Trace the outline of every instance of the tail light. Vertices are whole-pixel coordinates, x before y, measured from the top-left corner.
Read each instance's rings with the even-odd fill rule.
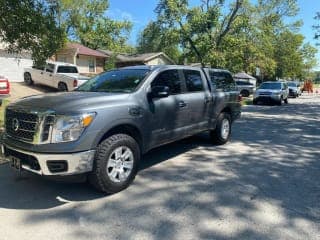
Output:
[[[73,85],[74,88],[78,86],[78,82],[76,78],[75,80],[74,78]]]
[[[238,96],[238,100],[237,98],[238,102],[240,102],[242,101],[242,95],[240,93]]]
[[[10,84],[8,80],[9,79],[1,78],[0,79],[0,94],[9,94],[10,92]]]

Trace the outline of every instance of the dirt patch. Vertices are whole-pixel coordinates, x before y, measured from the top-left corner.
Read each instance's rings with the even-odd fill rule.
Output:
[[[54,89],[46,86],[35,84],[37,85],[28,86],[23,83],[18,83],[14,82],[16,83],[10,83],[11,85],[10,93],[10,97],[8,98],[10,102],[13,102],[19,99],[20,98],[29,96],[42,94],[51,92],[55,92],[58,91]]]

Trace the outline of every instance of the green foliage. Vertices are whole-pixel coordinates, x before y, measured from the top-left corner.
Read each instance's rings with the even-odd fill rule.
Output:
[[[105,15],[110,3],[106,0],[80,0],[76,1],[72,0],[0,0],[0,37],[2,41],[8,44],[8,50],[12,52],[20,52],[24,50],[31,52],[35,65],[41,65],[59,49],[63,47],[67,39],[80,42],[85,45],[94,49],[102,48],[111,50],[115,52],[132,52],[134,48],[126,44],[132,25],[128,20],[120,21],[112,20]]]
[[[150,22],[146,27],[140,34],[138,39],[137,50],[138,53],[159,52],[164,52],[172,59],[177,63],[182,63],[182,54],[179,48],[179,34],[175,31],[170,30],[172,29],[162,29],[158,22]]]
[[[142,52],[155,51],[166,51],[170,57],[176,56],[174,51],[178,49],[180,62],[186,62],[190,63],[199,62],[203,65],[209,65],[216,67],[227,68],[234,72],[245,71],[254,75],[256,68],[260,69],[262,79],[287,78],[303,78],[310,69],[316,65],[315,57],[316,49],[309,44],[303,45],[303,36],[297,32],[302,25],[302,21],[289,22],[290,17],[295,17],[298,11],[297,0],[258,0],[253,2],[246,0],[231,0],[228,7],[225,0],[204,0],[197,6],[190,6],[188,0],[160,0],[155,11],[157,15],[157,21],[149,23],[140,36],[138,43],[138,51]]]
[[[113,20],[106,16],[106,12],[109,8],[109,4],[108,0],[80,0],[76,1],[72,0],[58,0],[58,21],[61,27],[65,29],[66,33],[70,39],[79,41],[86,46],[97,50],[98,48],[111,50],[116,52],[120,52],[126,50],[130,50],[126,43],[128,39],[132,26],[132,24],[129,20],[119,21]]]
[[[63,46],[65,39],[65,35],[61,28],[56,26],[56,8],[55,4],[44,0],[33,1],[35,0],[0,0],[0,37],[2,41],[8,44],[8,50],[12,52],[20,52],[23,50],[31,51],[33,60],[34,60],[35,64],[42,64],[48,57],[52,56],[57,49]]]

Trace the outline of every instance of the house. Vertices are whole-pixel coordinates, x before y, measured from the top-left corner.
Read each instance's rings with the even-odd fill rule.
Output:
[[[238,73],[233,75],[234,79],[236,80],[240,80],[249,82],[255,85],[253,86],[256,86],[257,79],[250,75],[244,72],[240,72]]]
[[[175,64],[175,62],[171,59],[164,53],[162,52],[157,52],[155,53],[132,54],[118,54],[116,57],[116,67],[122,67],[138,65],[166,65]],[[111,57],[112,53],[112,52],[108,50],[98,50],[101,52]]]
[[[9,53],[6,49],[6,45],[0,42],[0,75],[4,76],[5,77],[11,82],[22,82],[23,78],[24,68],[30,67],[34,64],[31,58],[31,54],[29,52],[13,53]]]
[[[96,50],[87,47],[81,44],[77,43],[67,43],[65,47],[57,52],[53,57],[55,61],[71,63],[77,65],[80,73],[87,75],[92,75],[100,73],[104,71],[105,62],[108,57],[108,55]]]

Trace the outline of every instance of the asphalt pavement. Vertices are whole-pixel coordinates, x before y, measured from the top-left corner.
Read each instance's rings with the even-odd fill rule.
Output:
[[[6,164],[0,164],[0,240],[45,239],[93,239],[260,239],[320,239],[320,96],[306,94],[296,99],[290,99],[288,105],[278,106],[247,106],[243,108],[243,117],[234,124],[231,141],[223,146],[212,145],[206,133],[158,148],[145,155],[140,171],[132,186],[120,193],[107,196],[97,192],[85,183],[74,183],[48,180],[28,173],[17,174]]]

